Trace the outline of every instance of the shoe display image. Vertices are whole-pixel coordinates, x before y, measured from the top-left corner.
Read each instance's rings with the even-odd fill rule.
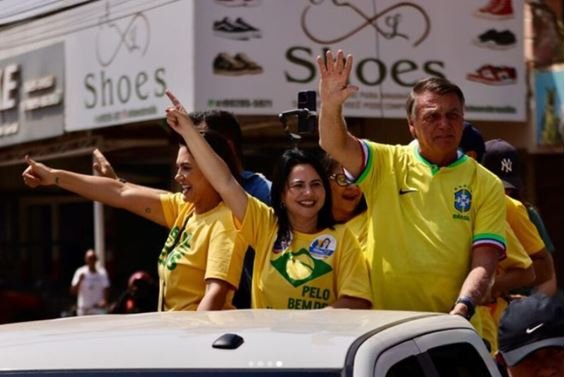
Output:
[[[498,86],[505,85],[511,85],[516,83],[517,76],[516,69],[512,67],[504,66],[483,65],[473,73],[470,73],[466,75],[467,80],[477,82],[488,85]]]
[[[500,20],[509,19],[514,17],[513,7],[512,4],[512,0],[490,0],[488,4],[482,7],[475,12],[475,16],[488,19],[496,20]]]
[[[494,29],[490,29],[485,32],[481,34],[473,41],[476,46],[483,47],[498,50],[503,50],[511,48],[516,45],[516,38],[514,34],[510,30],[498,31]]]
[[[244,20],[240,17],[239,17],[235,19],[234,24],[234,25],[239,27],[248,31],[250,35],[250,38],[259,38],[263,37],[261,31],[257,28],[251,25]]]
[[[240,40],[244,41],[253,38],[261,38],[261,31],[243,20],[242,18],[238,18],[233,22],[229,17],[225,17],[219,21],[215,21],[213,24],[213,31],[216,36],[229,39],[236,40]]]
[[[226,53],[220,53],[214,58],[213,65],[213,73],[217,75],[234,76],[258,74],[263,73],[263,68],[243,53],[236,53],[233,57]]]
[[[261,0],[215,0],[216,3],[227,7],[255,7],[260,5],[261,4]]]
[[[245,65],[246,73],[251,74],[260,74],[263,72],[263,68],[255,62],[249,58],[246,54],[242,53],[238,53],[234,56],[234,60],[241,63]]]

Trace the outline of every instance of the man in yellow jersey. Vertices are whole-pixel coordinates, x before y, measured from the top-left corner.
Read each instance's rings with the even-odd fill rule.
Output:
[[[335,59],[332,51],[327,51],[325,58],[317,57],[321,76],[319,87],[321,102],[319,117],[320,145],[342,165],[363,191],[367,199],[369,222],[367,242],[367,259],[370,266],[374,308],[447,312],[469,318],[487,291],[498,261],[505,253],[505,211],[503,186],[498,178],[458,150],[463,128],[464,95],[458,87],[443,78],[429,78],[416,83],[408,99],[406,109],[410,131],[419,140],[417,145],[386,145],[358,139],[349,133],[342,113],[343,103],[358,90],[348,82],[353,59],[339,50]]]
[[[528,253],[534,264],[536,279],[533,285],[533,289],[549,295],[556,294],[557,287],[553,259],[546,246],[536,226],[530,219],[529,212],[525,205],[519,200],[518,194],[521,188],[520,169],[518,152],[511,144],[501,139],[494,139],[485,142],[485,154],[483,158],[483,165],[502,180],[506,193],[507,220],[520,242]]]

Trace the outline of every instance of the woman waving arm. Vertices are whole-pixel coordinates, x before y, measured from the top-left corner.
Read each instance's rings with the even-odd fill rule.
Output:
[[[182,136],[200,168],[205,177],[219,194],[224,202],[231,210],[233,214],[238,221],[242,221],[245,214],[248,199],[247,195],[224,161],[218,156],[195,127],[190,118],[186,116],[186,113],[177,98],[168,90],[166,93],[173,105],[166,110],[167,114],[167,122],[171,128]]]

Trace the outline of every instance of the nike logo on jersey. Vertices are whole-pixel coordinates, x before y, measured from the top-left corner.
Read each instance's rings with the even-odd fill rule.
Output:
[[[414,192],[417,192],[417,190],[412,188],[407,188],[409,189],[400,189],[399,191],[399,195],[402,195]]]
[[[526,334],[530,334],[532,333],[544,325],[544,323],[542,323],[538,324],[538,325],[531,328],[527,328],[526,330]]]

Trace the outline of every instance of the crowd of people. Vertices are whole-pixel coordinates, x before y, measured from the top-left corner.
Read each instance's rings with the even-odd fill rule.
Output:
[[[261,175],[244,169],[241,157],[241,130],[233,114],[223,111],[187,112],[172,92],[166,92],[172,104],[165,111],[167,123],[179,136],[176,179],[182,190],[177,194],[121,181],[101,153],[95,150],[97,177],[51,168],[28,157],[23,179],[27,186],[54,185],[99,202],[128,210],[171,230],[158,259],[159,295],[155,310],[215,310],[241,308],[304,309],[333,308],[411,310],[451,313],[470,320],[492,349],[493,355],[500,351],[512,375],[521,375],[511,369],[526,357],[513,358],[511,348],[498,333],[511,315],[532,298],[559,301],[551,253],[553,247],[536,208],[521,201],[517,150],[501,139],[484,142],[478,130],[464,120],[465,97],[460,87],[441,77],[425,78],[415,84],[406,102],[407,123],[414,141],[407,145],[389,145],[359,138],[349,132],[343,113],[344,102],[358,90],[349,81],[353,59],[340,51],[318,57],[320,106],[318,124],[320,150],[287,149],[276,162],[271,182]],[[88,266],[73,279],[73,289],[81,291],[83,282],[98,271],[94,270]],[[561,306],[560,351],[563,358],[562,302]],[[106,299],[103,294],[89,300],[97,305]]]

